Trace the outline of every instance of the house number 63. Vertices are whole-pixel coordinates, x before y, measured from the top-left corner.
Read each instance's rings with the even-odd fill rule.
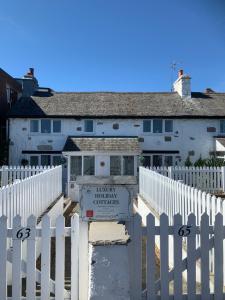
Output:
[[[21,239],[23,241],[28,238],[30,237],[30,235],[31,229],[27,227],[26,228],[22,228],[17,231],[16,235],[17,239]]]

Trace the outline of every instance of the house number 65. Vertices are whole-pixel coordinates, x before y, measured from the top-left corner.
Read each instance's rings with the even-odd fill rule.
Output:
[[[186,237],[190,235],[191,231],[191,227],[193,226],[190,225],[184,225],[180,227],[178,231],[178,235],[182,237]]]
[[[22,228],[17,231],[16,236],[17,238],[22,240],[23,241],[28,238],[30,237],[30,235],[31,229],[27,227],[26,228]]]

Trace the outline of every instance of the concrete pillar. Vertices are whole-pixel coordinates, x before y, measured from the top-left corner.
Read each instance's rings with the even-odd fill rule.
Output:
[[[99,223],[93,223],[92,229],[90,226],[89,239],[90,244],[89,253],[90,260],[89,273],[89,300],[130,300],[130,285],[128,255],[128,249],[127,244],[129,236],[125,232],[125,226],[114,222],[97,222]]]

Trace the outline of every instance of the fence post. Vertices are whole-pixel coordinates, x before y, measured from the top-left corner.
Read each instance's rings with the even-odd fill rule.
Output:
[[[168,168],[168,177],[171,179],[173,179],[173,170],[171,166],[169,167]]]
[[[222,177],[222,187],[224,193],[225,191],[225,166],[223,166],[221,167]]]
[[[1,181],[1,185],[2,187],[8,185],[8,167],[6,166],[2,166],[2,172]]]

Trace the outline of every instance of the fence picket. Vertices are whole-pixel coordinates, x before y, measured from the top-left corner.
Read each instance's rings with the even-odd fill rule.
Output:
[[[63,216],[59,216],[56,221],[56,266],[55,270],[56,276],[56,280],[55,299],[58,300],[64,300],[64,285],[65,265],[65,248],[64,223],[64,218]]]
[[[71,299],[76,300],[80,299],[79,298],[79,284],[78,280],[79,274],[79,217],[76,213],[71,219]]]
[[[174,300],[181,300],[182,298],[182,238],[178,233],[179,230],[182,225],[182,218],[180,214],[176,214],[174,217]]]
[[[36,233],[35,235],[36,225],[36,217],[32,215],[28,218],[28,219],[26,233],[26,234],[29,233],[30,235],[27,239],[27,300],[31,300],[35,299],[36,283],[36,278],[35,274],[36,268],[36,246],[35,239]],[[27,230],[28,229],[30,229],[30,232],[28,231]]]
[[[190,300],[194,300],[196,296],[196,246],[196,219],[194,214],[190,214],[188,218],[188,226],[190,226],[190,233],[187,237],[187,285],[188,299]]]
[[[209,278],[209,216],[205,213],[204,213],[201,218],[201,250],[202,248],[201,255],[201,290],[202,298],[205,300],[209,300],[210,298]]]
[[[156,299],[155,286],[155,275],[156,271],[155,254],[155,219],[153,215],[150,213],[147,217],[147,252],[146,250],[147,256],[147,278],[146,282],[147,292],[147,300],[154,300]]]
[[[215,238],[214,255],[215,259],[215,272],[214,281],[215,299],[218,300],[222,300],[223,298],[223,248],[223,218],[222,214],[218,213],[215,218],[215,230],[214,234]]]
[[[166,300],[169,299],[169,286],[168,267],[168,217],[165,213],[160,216],[160,266],[161,286],[161,295],[162,299]]]
[[[7,220],[6,216],[1,216],[0,219],[0,272],[1,276],[0,285],[0,299],[6,299],[7,285],[7,280],[6,276],[7,274],[6,270],[7,252]]]
[[[50,219],[48,215],[45,215],[42,219],[42,229],[43,235],[42,233],[41,248],[41,296],[41,300],[44,300],[49,298],[50,290],[49,282],[50,278],[50,230]]]
[[[21,228],[21,217],[18,215],[14,217],[13,222],[13,234],[12,253],[12,283],[13,281],[12,290],[12,296],[14,300],[20,299],[21,295],[21,257],[22,253],[21,244],[21,235],[19,231]]]

